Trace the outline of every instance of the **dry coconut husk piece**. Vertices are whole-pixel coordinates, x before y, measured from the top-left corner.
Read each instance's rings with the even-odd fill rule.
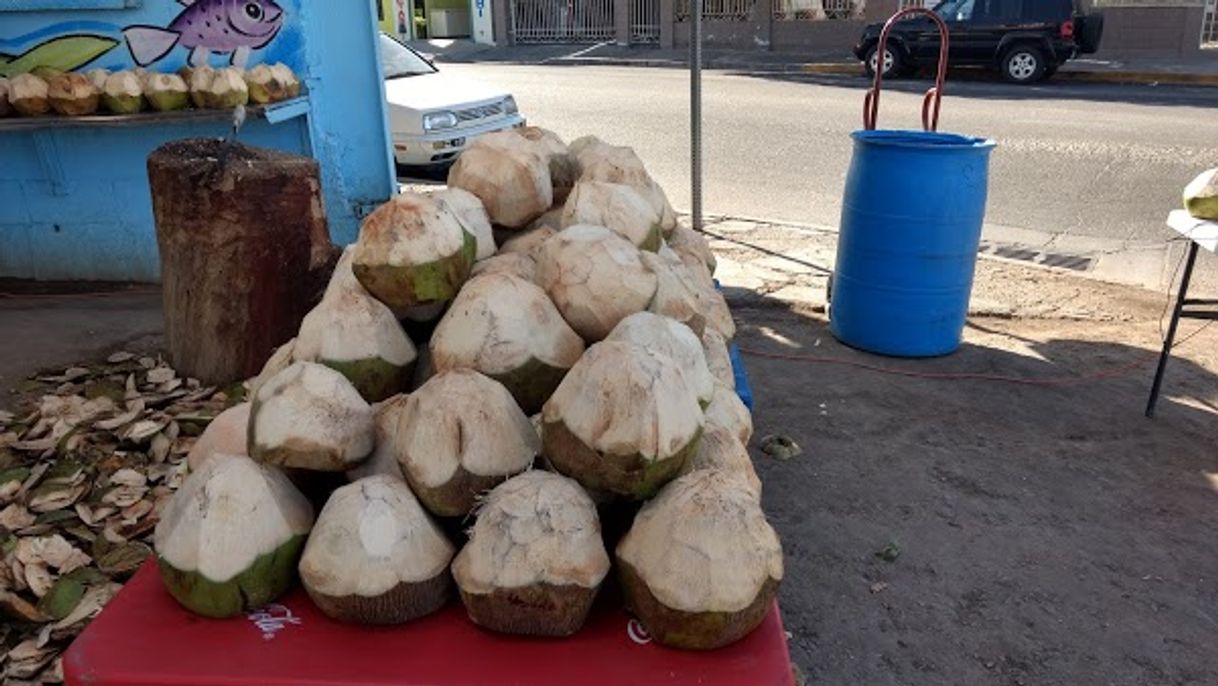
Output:
[[[699,470],[675,480],[640,510],[630,531],[617,546],[616,557],[627,605],[658,643],[684,649],[710,650],[733,643],[753,631],[769,613],[783,575],[783,552],[777,535],[766,519],[754,492],[741,476],[722,470]]]
[[[494,255],[497,249],[490,220],[482,201],[472,194],[459,188],[450,188],[430,193],[430,197],[436,200],[452,214],[467,233],[475,237],[476,243],[475,260],[483,260]]]
[[[251,403],[243,402],[226,410],[214,418],[192,446],[187,456],[188,469],[192,472],[200,470],[205,463],[213,457],[220,454],[248,456],[248,438]]]
[[[317,471],[345,471],[362,461],[372,452],[375,434],[373,410],[345,377],[331,368],[313,362],[296,362],[261,386],[252,403],[249,431],[250,456],[259,461],[276,466]]]
[[[728,429],[739,439],[742,444],[747,445],[753,434],[754,428],[751,414],[748,409],[735,390],[717,383],[712,401],[705,411],[706,427],[716,426]]]
[[[759,503],[762,495],[762,485],[746,447],[732,430],[723,426],[711,424],[709,418],[698,448],[692,459],[688,461],[682,473],[687,474],[698,470],[719,469],[732,473],[742,478],[756,494]]]
[[[375,297],[395,311],[451,301],[467,278],[477,252],[477,239],[463,228],[456,216],[434,198],[414,193],[402,193],[379,207],[363,221],[355,250],[353,270],[362,285]]]
[[[626,316],[645,310],[654,298],[658,285],[657,277],[642,261],[639,250],[629,242],[604,227],[582,226],[569,227],[544,242],[538,260],[537,283],[545,290],[571,327],[587,342],[601,341]]]
[[[295,579],[297,562],[314,519],[311,505],[281,472],[257,463],[242,455],[212,458],[186,480],[181,489],[169,501],[156,528],[155,546],[163,582],[173,597],[186,608],[201,615],[218,618],[238,616],[274,600],[289,590]]]
[[[348,247],[343,253],[322,299],[303,319],[293,352],[294,360],[318,362],[334,369],[347,378],[367,401],[376,402],[396,394],[407,388],[418,353],[392,311],[366,291],[355,277],[352,268],[354,248]]]
[[[455,549],[403,481],[387,476],[372,476],[336,489],[319,514],[300,561],[299,573],[307,593],[322,612],[335,620],[363,624],[398,624],[418,619],[443,607],[451,596],[452,583],[448,568]]]
[[[408,483],[427,509],[435,515],[447,517],[463,516],[473,510],[479,496],[508,478],[529,468],[540,451],[540,440],[532,425],[505,387],[492,379],[469,369],[455,369],[438,373],[405,400],[389,439]]]
[[[599,588],[610,567],[594,503],[575,481],[549,472],[528,471],[500,485],[484,498],[468,542],[453,562],[452,571],[471,621],[483,627],[498,632],[539,636],[568,636],[582,628]]]
[[[562,217],[563,227],[583,224],[607,227],[640,249],[655,252],[663,242],[659,215],[635,188],[621,184],[586,180],[577,183],[566,202]]]
[[[435,330],[430,345],[434,367],[439,372],[460,368],[473,369],[503,384],[526,414],[537,413],[568,371],[584,353],[584,341],[566,322],[542,289],[533,283],[511,275],[499,273],[480,276],[467,283]]]
[[[631,342],[638,344],[652,354],[668,356],[678,364],[687,382],[696,395],[703,408],[711,402],[714,391],[715,381],[709,369],[700,339],[685,325],[670,318],[648,312],[640,312],[625,318],[619,323],[605,340]]]
[[[553,190],[547,158],[540,154],[535,144],[515,132],[509,130],[481,135],[464,150],[451,169],[448,178],[448,187],[466,190],[482,200],[492,224],[511,229],[521,229],[552,207],[554,201]]]
[[[665,355],[654,355],[636,342],[606,341],[590,347],[543,408],[543,454],[555,469],[579,481],[586,488],[639,499],[649,498],[680,472],[687,460],[695,453],[703,427],[703,411],[678,362]]]

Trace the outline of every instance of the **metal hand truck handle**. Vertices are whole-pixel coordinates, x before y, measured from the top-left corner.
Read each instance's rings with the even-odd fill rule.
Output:
[[[930,10],[918,7],[903,9],[894,15],[884,24],[875,53],[877,62],[872,88],[867,92],[864,103],[864,125],[867,130],[875,130],[877,122],[879,102],[884,70],[884,58],[889,34],[895,23],[906,17],[919,14],[928,16],[936,23],[940,36],[940,48],[935,86],[925,93],[922,110],[922,122],[924,130],[930,132],[937,131],[942,94],[947,72],[949,41],[949,35],[947,25],[939,15]]]

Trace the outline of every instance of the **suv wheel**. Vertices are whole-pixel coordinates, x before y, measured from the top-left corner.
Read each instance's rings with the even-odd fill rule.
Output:
[[[884,51],[883,62],[883,75],[885,78],[894,77],[901,73],[903,67],[900,53],[890,46],[886,46]],[[872,47],[867,53],[864,62],[864,66],[868,77],[874,77],[879,59],[878,50],[878,45]]]
[[[1018,45],[1007,51],[1002,60],[1001,66],[1003,77],[1009,82],[1021,84],[1027,84],[1037,82],[1046,76],[1047,64],[1043,52],[1040,48],[1029,45]]]

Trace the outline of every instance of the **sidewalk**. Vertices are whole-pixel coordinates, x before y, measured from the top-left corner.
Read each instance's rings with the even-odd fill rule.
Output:
[[[410,43],[417,50],[435,55],[438,62],[486,62],[525,64],[658,67],[663,68],[687,68],[689,50],[617,45],[610,43],[590,45],[522,45],[502,47],[478,44],[468,40],[421,41]],[[1218,49],[1191,58],[1121,57],[1091,56],[1070,61],[1059,70],[1054,79],[1082,82],[1156,85],[1165,84],[1218,86]],[[848,53],[823,51],[789,52],[755,51],[703,48],[704,68],[722,70],[806,73],[826,75],[859,76],[863,74],[861,64]]]

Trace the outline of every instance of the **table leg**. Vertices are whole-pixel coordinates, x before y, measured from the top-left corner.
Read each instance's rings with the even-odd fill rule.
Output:
[[[1165,371],[1184,306],[1198,249],[1197,243],[1190,242],[1189,252],[1166,337],[1160,357],[1145,415],[1149,418],[1153,418],[1160,392]]]

